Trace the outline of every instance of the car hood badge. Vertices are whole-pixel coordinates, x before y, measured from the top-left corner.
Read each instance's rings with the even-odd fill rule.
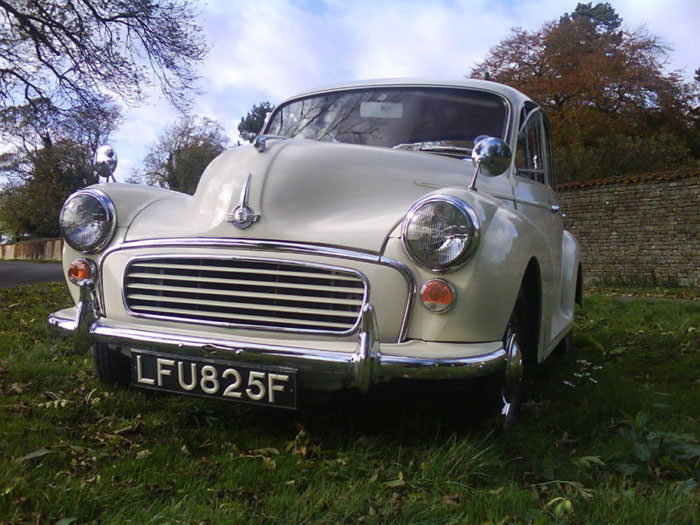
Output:
[[[245,184],[241,192],[240,203],[234,208],[232,212],[225,215],[225,220],[232,223],[235,226],[240,229],[245,229],[249,227],[260,219],[260,215],[256,215],[251,208],[247,205],[249,189],[251,178],[251,174],[248,174]]]

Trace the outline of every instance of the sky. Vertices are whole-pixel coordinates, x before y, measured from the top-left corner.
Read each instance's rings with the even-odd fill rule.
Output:
[[[375,78],[408,77],[461,78],[515,27],[534,30],[576,8],[577,0],[209,0],[202,4],[200,20],[211,49],[207,59],[199,66],[201,95],[194,97],[191,113],[215,119],[222,124],[234,143],[238,136],[237,125],[255,103],[266,101],[276,104],[297,93],[320,86],[348,81]],[[700,0],[609,0],[628,29],[644,27],[672,49],[667,70],[683,69],[687,80],[691,80],[695,69],[700,66]],[[140,165],[148,149],[165,127],[180,116],[161,96],[154,95],[142,106],[125,108],[125,120],[110,142],[120,156],[115,178],[122,182]]]

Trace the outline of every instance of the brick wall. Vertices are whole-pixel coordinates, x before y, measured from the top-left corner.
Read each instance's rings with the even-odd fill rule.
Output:
[[[566,214],[565,225],[576,237],[581,247],[586,282],[640,284],[670,286],[700,286],[700,169],[693,169],[565,184],[560,187],[561,210]]]
[[[52,260],[60,261],[62,252],[63,243],[63,239],[49,239],[45,240],[40,240],[26,241],[13,244],[0,245],[0,259],[29,259]]]

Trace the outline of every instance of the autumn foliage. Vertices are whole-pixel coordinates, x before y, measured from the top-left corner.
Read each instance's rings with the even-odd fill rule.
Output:
[[[669,50],[654,36],[641,29],[634,31],[621,28],[621,20],[609,4],[594,5],[580,3],[574,12],[533,32],[515,28],[510,35],[491,50],[487,58],[471,71],[473,77],[489,78],[521,90],[544,107],[552,122],[557,172],[560,181],[655,171],[698,164],[700,156],[700,116],[698,112],[698,83],[686,84],[678,72],[666,73],[664,67]]]

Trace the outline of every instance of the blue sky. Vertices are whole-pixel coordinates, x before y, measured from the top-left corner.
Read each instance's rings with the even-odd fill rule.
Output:
[[[237,125],[253,104],[266,100],[275,104],[298,92],[318,86],[351,80],[408,76],[421,77],[460,78],[514,27],[533,30],[575,8],[578,1],[544,0],[350,0],[209,0],[201,7],[201,21],[211,49],[208,59],[200,66],[202,95],[195,97],[192,113],[218,120],[234,140],[237,136]],[[685,69],[688,80],[700,62],[700,0],[609,0],[629,29],[644,27],[674,49],[668,69]],[[118,180],[125,180],[141,162],[150,144],[156,140],[159,132],[179,115],[155,93],[143,106],[125,109],[126,120],[110,141],[119,155]]]

